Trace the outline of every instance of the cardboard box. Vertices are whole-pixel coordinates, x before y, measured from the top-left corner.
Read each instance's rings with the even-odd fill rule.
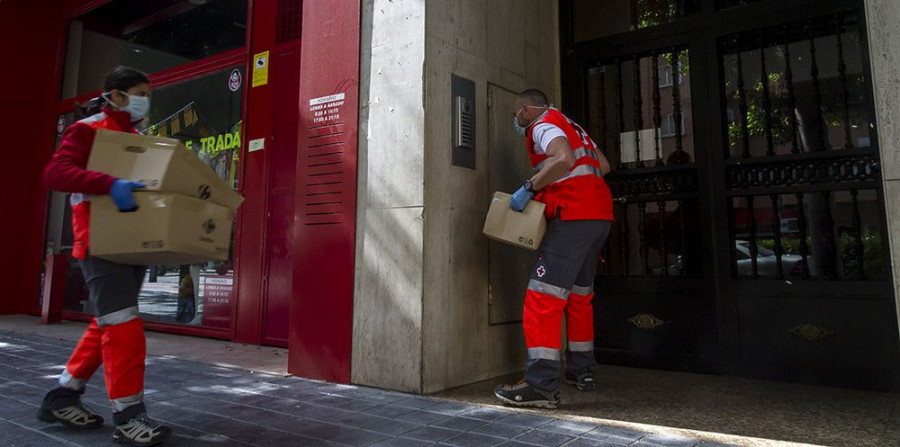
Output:
[[[189,151],[177,140],[100,129],[97,133],[86,169],[102,172],[119,178],[142,182],[146,185],[145,191],[159,191],[169,193],[177,193],[210,201],[235,210],[244,199],[228,185],[209,167],[193,153]]]
[[[133,212],[120,212],[109,196],[94,196],[91,203],[90,254],[113,262],[136,265],[153,265],[157,264],[174,265],[192,264],[215,260],[228,260],[231,241],[231,233],[234,211],[224,206],[179,194],[151,192],[134,192],[138,209]]]
[[[492,200],[484,226],[483,232],[488,238],[517,246],[534,250],[539,247],[547,228],[547,223],[544,216],[545,204],[533,200],[529,201],[523,212],[516,212],[509,208],[510,195],[502,192],[495,192]]]

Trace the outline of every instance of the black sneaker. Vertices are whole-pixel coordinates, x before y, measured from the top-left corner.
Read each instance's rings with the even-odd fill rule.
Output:
[[[567,384],[575,386],[580,391],[594,391],[596,388],[593,372],[587,371],[577,375],[571,373],[567,371],[565,374],[565,381]]]
[[[104,419],[82,404],[80,397],[85,390],[78,391],[67,388],[60,387],[46,393],[36,417],[42,421],[52,423],[60,423],[68,427],[82,429],[96,428],[103,425]]]
[[[113,442],[138,446],[154,446],[163,442],[171,435],[172,431],[170,427],[163,425],[147,416],[143,403],[142,403],[115,414],[116,427],[113,436]],[[133,417],[128,418],[129,415],[133,415]]]
[[[550,409],[556,409],[560,401],[558,391],[550,392],[546,392],[533,387],[523,380],[513,385],[499,385],[495,388],[494,392],[497,397],[506,404],[521,407],[532,407]]]

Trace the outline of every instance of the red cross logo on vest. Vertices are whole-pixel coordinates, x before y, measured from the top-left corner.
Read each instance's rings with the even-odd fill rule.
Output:
[[[546,273],[546,269],[543,267],[545,266],[539,266],[536,272],[538,276],[539,277],[543,277]]]

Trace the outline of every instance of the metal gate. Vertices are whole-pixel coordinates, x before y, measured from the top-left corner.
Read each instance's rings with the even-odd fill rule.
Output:
[[[569,0],[561,6],[565,108],[590,128],[616,169],[606,177],[616,199],[616,221],[598,270],[596,317],[598,357],[602,362],[880,389],[898,388],[898,333],[892,287],[862,1],[826,0],[633,0],[629,2]]]

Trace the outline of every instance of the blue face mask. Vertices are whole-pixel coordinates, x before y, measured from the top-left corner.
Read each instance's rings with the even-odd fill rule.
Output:
[[[130,114],[133,121],[138,121],[146,117],[149,112],[150,106],[150,101],[149,97],[129,95],[129,104],[121,110],[127,112]]]
[[[521,136],[525,136],[526,134],[527,128],[520,125],[517,117],[514,117],[513,125],[516,132],[517,133]]]
[[[139,121],[145,118],[149,112],[150,106],[150,97],[127,95],[129,99],[129,103],[124,107],[118,109],[129,114],[133,122]],[[115,108],[115,104],[110,99],[108,93],[104,95],[107,100],[107,103]]]
[[[526,105],[518,112],[514,118],[514,122],[513,123],[515,131],[521,136],[525,136],[527,132],[528,127],[529,127],[536,121],[540,120],[546,113],[546,112],[540,116],[534,119],[525,126],[521,126],[518,121],[518,116],[525,107],[545,108],[546,109],[550,107],[530,106]]]

